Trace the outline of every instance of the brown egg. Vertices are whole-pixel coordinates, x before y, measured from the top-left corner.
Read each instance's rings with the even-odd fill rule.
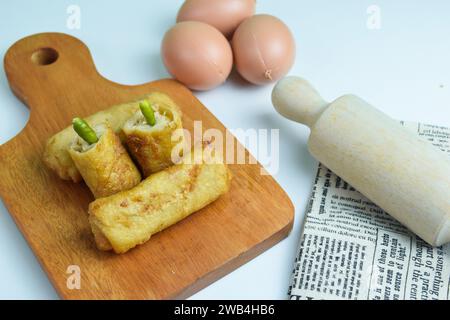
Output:
[[[224,34],[227,38],[231,38],[235,30],[244,19],[253,15],[255,11],[256,1],[254,0],[186,0],[183,4],[178,13],[177,22],[186,21],[200,21],[212,25]]]
[[[178,23],[166,32],[162,42],[161,53],[163,61],[169,73],[178,80],[190,88],[196,90],[207,90],[217,86],[224,82],[230,73],[232,68],[233,60],[231,46],[225,37],[215,28],[205,23],[192,21]]]
[[[256,84],[266,84],[277,80],[283,77],[291,68],[295,60],[295,41],[289,29],[282,21],[275,17],[263,14],[254,16],[245,20],[238,28],[235,32],[232,41],[232,45],[236,68],[241,76],[250,82]]]

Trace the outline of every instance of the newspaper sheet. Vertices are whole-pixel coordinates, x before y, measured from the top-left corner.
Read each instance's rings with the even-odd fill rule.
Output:
[[[412,233],[323,165],[319,165],[306,215],[304,228],[296,258],[289,294],[291,299],[328,299],[413,300],[450,299],[450,244],[441,247],[433,248]],[[401,122],[406,128],[427,139],[434,145],[450,155],[450,128],[423,124]]]

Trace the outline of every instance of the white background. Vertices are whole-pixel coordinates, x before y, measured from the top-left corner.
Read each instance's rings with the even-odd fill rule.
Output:
[[[334,1],[258,0],[256,12],[277,15],[290,27],[297,41],[297,59],[291,73],[309,79],[327,99],[331,100],[344,93],[355,93],[395,118],[439,124],[450,126],[450,1],[388,0],[383,1],[349,0]],[[0,1],[0,54],[3,58],[8,47],[20,38],[37,32],[54,31],[69,33],[83,40],[91,50],[98,70],[107,78],[123,84],[138,84],[168,76],[159,57],[159,45],[165,31],[174,23],[177,11],[182,1],[171,0],[123,1],[11,1]],[[289,237],[265,253],[193,296],[194,299],[285,299],[306,206],[317,164],[305,149],[309,129],[284,119],[273,111],[270,100],[271,86],[257,87],[246,84],[234,73],[226,84],[209,92],[196,93],[202,102],[229,128],[280,128],[280,170],[274,177],[286,191],[295,205],[295,225]],[[0,298],[49,299],[57,298],[55,291],[4,206],[0,202]],[[0,72],[0,143],[4,143],[15,136],[27,123],[30,111],[10,93],[4,73]],[[80,5],[81,13],[81,30],[71,30],[66,27],[67,7],[72,4]],[[381,11],[381,30],[370,30],[366,24],[369,17],[367,10],[370,5],[378,5]]]

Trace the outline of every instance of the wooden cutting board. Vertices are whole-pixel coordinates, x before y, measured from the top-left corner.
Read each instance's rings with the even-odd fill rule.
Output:
[[[204,129],[215,128],[225,131],[224,126],[183,86],[174,80],[162,80],[136,86],[125,86],[107,80],[97,72],[88,48],[80,41],[72,36],[56,33],[43,33],[24,38],[13,45],[5,55],[4,66],[10,86],[15,95],[31,109],[29,121],[24,130],[11,140],[0,147],[0,194],[7,208],[25,237],[60,296],[67,299],[150,299],[185,298],[232,271],[272,246],[288,235],[293,223],[293,206],[289,198],[271,176],[260,174],[260,165],[231,165],[233,179],[230,192],[202,210],[154,236],[147,243],[121,255],[100,251],[96,249],[87,219],[87,208],[93,197],[85,185],[62,180],[45,167],[41,159],[45,142],[51,135],[68,126],[75,115],[86,116],[109,106],[133,100],[152,91],[160,91],[170,95],[182,109],[184,127],[192,131],[194,120],[202,120]],[[68,268],[73,265],[79,266],[81,273],[81,289],[68,289],[67,282],[69,277]]]

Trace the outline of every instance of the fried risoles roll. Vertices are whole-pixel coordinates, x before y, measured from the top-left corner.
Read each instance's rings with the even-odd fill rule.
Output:
[[[214,201],[229,190],[231,179],[231,173],[226,165],[216,158],[213,163],[202,161],[178,164],[152,175],[132,189],[105,198],[97,199],[89,205],[89,219],[98,248],[102,250],[112,249],[117,253],[123,253],[140,244],[144,243],[154,234],[172,225]]]
[[[121,191],[130,189],[136,185],[141,181],[141,175],[128,154],[117,135],[109,128],[101,130],[103,131],[98,142],[86,149],[83,148],[83,142],[81,142],[81,138],[77,138],[69,149],[69,153],[77,168],[86,183],[92,192],[95,198],[106,197]]]
[[[77,135],[71,125],[53,136],[49,138],[46,144],[43,156],[43,162],[61,178],[65,180],[71,180],[78,183],[82,178],[68,152],[70,145]],[[163,93],[158,92],[154,92],[136,101],[113,106],[108,109],[99,112],[84,118],[92,127],[101,124],[107,124],[115,133],[119,134],[120,139],[123,141],[123,137],[122,128],[125,122],[132,117],[135,112],[139,110],[139,103],[147,99],[150,103],[163,104],[175,104],[168,96]]]
[[[182,128],[181,114],[177,106],[173,104],[152,103],[156,119],[156,123],[153,127],[147,124],[143,115],[140,111],[136,112],[124,125],[123,130],[127,147],[133,157],[139,165],[144,177],[148,177],[151,174],[162,170],[174,164],[172,157],[172,151],[179,143],[183,143],[183,135],[178,135],[177,139],[173,139],[172,134],[177,130]],[[179,153],[176,157],[182,156]]]

